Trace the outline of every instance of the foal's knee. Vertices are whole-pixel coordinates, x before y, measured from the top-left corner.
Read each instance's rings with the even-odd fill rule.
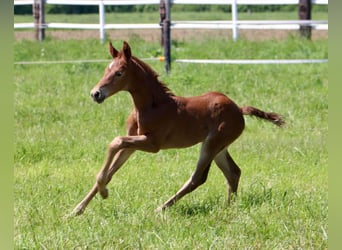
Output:
[[[108,148],[109,151],[119,148],[122,144],[123,142],[122,137],[118,136],[119,137],[115,137],[114,140],[109,143]]]

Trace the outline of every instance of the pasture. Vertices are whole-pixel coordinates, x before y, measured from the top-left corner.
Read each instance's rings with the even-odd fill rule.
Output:
[[[163,64],[158,61],[148,61],[167,85],[175,94],[185,96],[198,95],[210,90],[220,91],[228,95],[241,106],[252,105],[266,111],[275,111],[283,115],[287,122],[286,126],[280,129],[269,123],[245,116],[246,129],[240,138],[230,146],[230,152],[242,171],[238,195],[230,207],[226,206],[226,185],[224,177],[213,163],[206,183],[164,212],[157,214],[153,210],[175,193],[191,174],[194,169],[199,153],[199,145],[185,149],[174,149],[153,154],[136,152],[113,178],[109,186],[109,196],[106,201],[96,196],[82,216],[71,218],[66,217],[93,185],[95,177],[103,162],[108,143],[116,136],[125,134],[125,120],[132,107],[130,96],[122,91],[99,105],[91,100],[89,92],[103,74],[106,63],[45,64],[39,65],[14,65],[15,100],[14,211],[14,240],[16,249],[327,249],[328,233],[328,160],[327,145],[328,123],[328,64],[270,65],[229,65],[173,64],[171,75],[164,75]],[[193,40],[174,40],[172,44],[172,58],[221,59],[320,59],[328,57],[327,39],[319,39],[312,42],[293,36],[285,40],[249,41],[242,39],[234,43],[228,38],[215,39],[205,38]],[[38,61],[90,59],[109,59],[106,43],[101,45],[97,39],[79,40],[56,40],[48,39],[43,43],[21,40],[14,43],[14,61]],[[157,57],[163,53],[158,42],[147,42],[138,36],[131,36],[129,40],[133,54],[141,58]],[[113,40],[113,44],[120,48],[123,41]]]

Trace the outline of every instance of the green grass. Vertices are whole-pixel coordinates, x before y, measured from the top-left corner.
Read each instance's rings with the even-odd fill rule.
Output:
[[[114,12],[105,14],[105,23],[159,23],[160,16],[158,12],[132,13],[121,13]],[[172,20],[176,21],[189,20],[232,20],[231,13],[217,12],[212,11],[210,12],[184,12],[178,11],[176,12],[172,12]],[[254,12],[249,14],[243,12],[238,14],[238,18],[241,20],[298,20],[298,12]],[[77,14],[73,15],[67,14],[46,14],[46,22],[56,22],[79,23],[99,23],[99,18],[98,14]],[[27,22],[34,22],[32,15],[14,15],[14,23]],[[328,12],[312,11],[312,20],[328,20]]]
[[[242,174],[238,196],[229,208],[225,207],[226,187],[224,177],[213,163],[206,183],[162,214],[155,214],[154,209],[177,191],[192,173],[198,156],[199,145],[186,149],[174,149],[154,154],[136,152],[115,176],[109,186],[109,197],[106,201],[96,197],[89,205],[84,215],[69,220],[65,217],[90,189],[103,162],[107,145],[114,137],[125,133],[125,120],[132,107],[130,98],[127,93],[119,93],[100,105],[93,103],[89,96],[89,91],[102,75],[106,64],[100,63],[87,64],[14,65],[15,104],[14,207],[15,249],[229,249],[327,249],[328,183],[327,123],[328,109],[328,64],[280,65],[209,65],[173,64],[170,76],[163,74],[163,64],[159,62],[148,62],[160,73],[160,77],[176,94],[187,96],[200,94],[209,90],[223,91],[240,105],[252,105],[268,111],[275,111],[284,115],[288,125],[283,129],[246,116],[246,129],[243,134],[230,148],[231,154],[242,170]],[[327,58],[327,40],[307,41],[294,37],[281,41],[251,42],[242,39],[238,41],[206,39],[194,41],[173,41],[172,54],[174,58],[284,58]],[[69,41],[55,41],[48,39],[42,43],[18,40],[14,45],[14,61],[78,59],[108,59],[107,44],[101,45],[97,40]],[[134,55],[143,58],[160,55],[161,49],[157,43],[148,43],[135,36],[129,40]],[[121,47],[121,41],[114,41],[114,46]]]

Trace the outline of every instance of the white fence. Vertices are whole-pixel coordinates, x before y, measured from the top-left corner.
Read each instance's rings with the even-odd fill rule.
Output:
[[[171,24],[171,29],[232,29],[233,39],[236,40],[238,36],[238,29],[273,29],[298,30],[301,25],[307,25],[312,27],[312,29],[327,30],[328,28],[328,20],[260,20],[250,21],[238,20],[237,5],[298,5],[299,0],[169,0],[173,4],[204,4],[227,5],[232,5],[232,21],[173,21]],[[61,23],[48,23],[44,24],[43,28],[65,29],[98,29],[100,32],[100,38],[102,42],[105,37],[105,30],[114,29],[161,29],[159,24],[105,24],[105,5],[137,5],[160,4],[160,0],[45,0],[45,4],[72,5],[95,5],[99,6],[99,24]],[[36,28],[35,24],[33,23],[14,23],[14,29]],[[14,0],[14,5],[34,5],[34,0]],[[312,4],[328,5],[328,0],[311,0]]]
[[[245,65],[249,65],[272,64],[308,64],[327,63],[329,59],[175,59],[174,62],[182,63],[209,64],[226,64]],[[81,64],[88,63],[110,63],[110,60],[106,59],[91,59],[89,60],[72,60],[50,61],[20,61],[13,63],[16,65],[36,65],[57,64],[76,64],[83,63]],[[164,61],[163,56],[158,58],[141,58],[141,60],[146,61]]]

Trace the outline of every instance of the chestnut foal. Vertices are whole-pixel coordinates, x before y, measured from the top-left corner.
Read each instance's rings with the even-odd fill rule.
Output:
[[[122,90],[129,92],[133,99],[134,108],[127,121],[127,136],[117,136],[109,145],[104,165],[98,174],[94,186],[81,202],[73,210],[74,215],[82,214],[90,201],[98,192],[104,198],[108,198],[108,191],[106,187],[115,173],[126,161],[134,151],[138,150],[155,153],[162,149],[189,147],[202,141],[199,159],[194,172],[187,182],[182,186],[178,192],[156,210],[160,211],[170,206],[187,194],[195,189],[206,181],[211,163],[213,159],[226,178],[228,186],[228,205],[232,194],[237,192],[241,170],[234,161],[227,150],[228,146],[239,137],[245,126],[243,115],[252,115],[269,121],[279,126],[285,123],[277,113],[265,112],[250,106],[240,108],[230,99],[222,93],[210,92],[200,96],[190,97],[182,97],[174,95],[163,83],[158,80],[158,75],[145,63],[132,55],[130,46],[124,41],[122,51],[117,51],[109,42],[109,51],[113,59],[106,69],[103,77],[91,91],[91,96],[95,102],[102,103],[105,99]]]

